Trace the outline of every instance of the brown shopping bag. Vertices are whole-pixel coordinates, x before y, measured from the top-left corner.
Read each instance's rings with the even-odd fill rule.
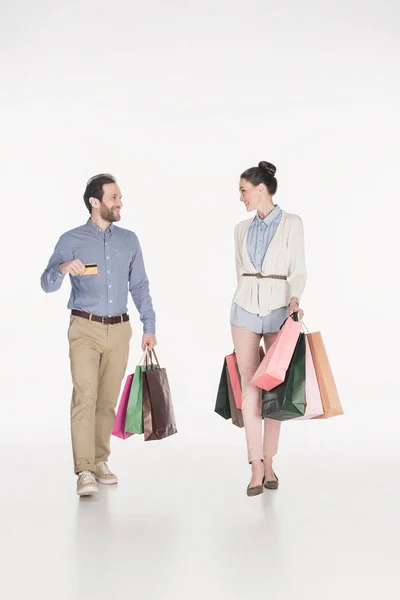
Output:
[[[322,402],[324,414],[316,417],[313,419],[324,419],[336,416],[342,415],[343,411],[336,386],[334,378],[320,331],[313,333],[307,333],[306,336],[309,343],[316,374]]]
[[[164,439],[177,433],[174,413],[166,370],[165,368],[161,368],[154,350],[150,353],[150,359],[153,353],[159,368],[142,371],[143,395],[143,417],[144,439],[146,441]]]

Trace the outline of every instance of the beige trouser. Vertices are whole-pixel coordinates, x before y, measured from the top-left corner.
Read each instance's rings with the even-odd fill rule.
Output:
[[[232,334],[242,385],[243,418],[246,436],[249,462],[260,459],[269,459],[276,455],[278,448],[281,422],[270,419],[264,419],[264,440],[262,433],[261,398],[261,390],[254,386],[250,382],[260,364],[259,345],[260,347],[261,334],[257,334],[244,327],[232,326]],[[273,342],[277,334],[264,334],[264,344],[266,353]]]
[[[85,470],[94,471],[97,463],[108,459],[110,452],[110,439],[115,416],[115,409],[128,360],[129,346],[132,330],[129,321],[111,325],[105,325],[72,315],[68,332],[73,390],[71,408],[71,430],[75,473]]]

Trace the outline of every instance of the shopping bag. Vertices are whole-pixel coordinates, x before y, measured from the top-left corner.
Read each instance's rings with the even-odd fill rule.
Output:
[[[244,426],[242,410],[237,408],[233,391],[229,375],[227,377],[227,384],[229,403],[232,421],[232,424],[242,429]]]
[[[158,368],[157,366],[150,364],[147,349],[143,354],[138,366],[136,367],[130,393],[126,416],[125,431],[134,434],[143,434],[143,413],[142,392],[143,372],[153,368]]]
[[[306,354],[305,335],[300,333],[292,358],[286,373],[285,381],[272,389],[263,391],[261,413],[263,418],[268,418],[281,421],[289,420],[304,415],[305,409],[305,390],[306,368]]]
[[[134,434],[125,431],[125,426],[127,409],[131,387],[134,376],[133,374],[128,375],[126,380],[119,404],[118,409],[114,423],[112,434],[113,435],[122,439],[126,439]]]
[[[321,397],[323,408],[323,414],[314,418],[320,419],[324,419],[343,414],[343,409],[338,394],[334,378],[326,351],[320,331],[306,334],[308,339]]]
[[[296,418],[296,420],[302,420],[311,419],[324,414],[321,397],[314,365],[310,348],[310,346],[307,333],[305,337],[306,345],[306,390],[305,401],[306,407],[304,416]]]
[[[128,403],[125,424],[125,431],[130,433],[143,434],[143,421],[142,398],[142,372],[145,367],[140,365],[138,365],[135,370]]]
[[[268,391],[272,389],[285,381],[285,377],[300,335],[302,327],[302,323],[298,321],[298,316],[295,312],[294,315],[289,317],[284,323],[255,374],[251,382],[254,385]]]
[[[237,362],[237,357],[235,352],[234,352],[226,357],[227,375],[231,384],[236,406],[240,411],[242,408],[242,395],[240,375]],[[264,348],[260,345],[260,362],[263,360],[265,355]]]
[[[231,411],[230,407],[228,390],[227,371],[227,363],[226,358],[224,361],[221,375],[218,389],[215,407],[214,411],[222,417],[227,420],[231,418]]]
[[[153,349],[150,353],[150,357],[154,354],[157,368],[152,368],[144,370],[142,374],[143,380],[143,423],[144,437],[145,441],[165,439],[177,433],[177,430],[169,383],[165,367],[161,368],[156,354]]]

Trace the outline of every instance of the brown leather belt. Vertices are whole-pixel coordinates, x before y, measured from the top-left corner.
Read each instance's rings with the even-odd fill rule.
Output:
[[[111,325],[129,321],[129,314],[125,313],[119,316],[107,317],[103,317],[95,315],[92,315],[89,313],[73,309],[71,312],[72,315],[84,318],[90,321],[98,322],[107,325]]]
[[[245,273],[241,275],[245,277],[255,277],[259,279],[266,278],[281,280],[287,280],[287,276],[281,275],[263,275],[260,273]]]

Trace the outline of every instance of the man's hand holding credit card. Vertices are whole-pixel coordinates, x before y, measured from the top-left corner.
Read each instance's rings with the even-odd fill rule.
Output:
[[[74,260],[65,262],[59,265],[59,271],[62,275],[66,275],[68,273],[73,276],[77,276],[98,274],[98,267],[96,263],[85,264],[78,259]]]

